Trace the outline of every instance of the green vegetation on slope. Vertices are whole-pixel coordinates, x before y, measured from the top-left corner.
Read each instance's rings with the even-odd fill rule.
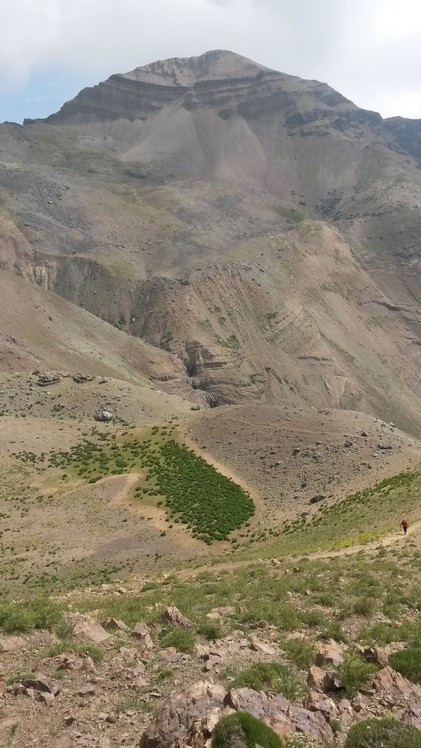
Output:
[[[235,674],[234,678],[230,684],[230,688],[250,688],[257,691],[268,691],[276,693],[280,693],[287,698],[293,701],[303,694],[303,685],[297,677],[288,666],[275,662],[258,662]]]
[[[172,521],[186,525],[194,537],[210,545],[214,541],[226,540],[229,534],[240,527],[253,516],[255,509],[253,501],[249,495],[231,479],[223,475],[192,450],[177,442],[167,428],[152,427],[148,438],[140,439],[133,436],[119,440],[114,436],[98,432],[98,441],[85,440],[67,452],[59,451],[50,454],[49,466],[65,471],[61,476],[62,483],[66,484],[70,476],[93,483],[106,476],[135,472],[142,474],[135,492],[137,498],[160,506],[164,505],[168,516]],[[31,454],[23,453],[16,456],[25,462],[34,461]]]
[[[316,636],[323,636],[341,641],[349,639],[347,623],[352,621],[352,631],[359,642],[369,645],[393,640],[406,642],[411,646],[421,646],[421,601],[419,577],[421,559],[418,553],[408,549],[400,558],[368,557],[339,557],[333,565],[331,559],[303,559],[291,567],[287,560],[274,567],[250,563],[236,568],[204,571],[187,580],[174,574],[157,587],[146,586],[145,591],[121,597],[113,595],[81,599],[77,607],[84,610],[99,609],[102,616],[119,618],[129,625],[134,625],[141,619],[150,624],[158,623],[164,606],[174,604],[199,627],[208,622],[207,615],[215,607],[229,603],[234,609],[233,613],[224,617],[222,628],[223,633],[240,628],[273,625],[278,632],[281,648],[289,637],[289,632],[306,631],[308,643]],[[307,651],[298,653],[288,645],[286,655],[300,666],[305,665],[310,655]],[[367,615],[358,614],[360,600],[370,597],[372,604]],[[325,590],[334,590],[329,598]]]
[[[350,728],[344,748],[421,748],[421,731],[411,725],[407,725],[401,722],[386,718],[381,720],[369,719],[360,722]]]
[[[396,670],[410,680],[421,684],[421,647],[415,647],[393,653],[390,658],[390,665]]]
[[[334,550],[363,544],[377,540],[390,531],[399,529],[400,519],[418,508],[421,488],[421,474],[417,472],[407,472],[388,478],[371,487],[351,495],[345,499],[332,505],[324,505],[311,517],[301,515],[295,520],[284,524],[281,544],[271,548],[271,553],[278,552],[284,554],[299,552],[308,552],[325,549]]]
[[[281,739],[270,727],[247,712],[235,712],[237,713],[226,716],[219,720],[214,731],[212,739],[212,748],[230,748],[235,745],[238,748],[256,748],[256,746],[265,746],[265,748],[281,748],[285,745]]]

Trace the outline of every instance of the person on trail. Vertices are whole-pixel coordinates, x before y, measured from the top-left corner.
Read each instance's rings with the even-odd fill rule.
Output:
[[[406,520],[402,520],[401,525],[402,528],[405,535],[407,534],[408,528],[408,522]]]

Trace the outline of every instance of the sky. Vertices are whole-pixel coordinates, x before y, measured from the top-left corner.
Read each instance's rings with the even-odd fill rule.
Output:
[[[23,118],[43,117],[56,111],[84,87],[93,85],[116,73],[123,73],[159,59],[196,56],[212,49],[228,49],[276,70],[306,78],[324,81],[361,107],[378,111],[384,116],[421,117],[421,2],[415,0],[0,0],[0,121],[22,122]]]

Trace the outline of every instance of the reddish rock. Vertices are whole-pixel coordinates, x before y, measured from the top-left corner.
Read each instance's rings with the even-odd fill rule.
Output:
[[[387,666],[377,673],[373,681],[373,685],[376,691],[381,693],[384,701],[387,704],[395,705],[400,703],[403,704],[413,701],[421,700],[421,687],[411,682],[399,673],[393,670],[390,666]]]
[[[303,698],[303,706],[308,710],[314,712],[321,712],[328,721],[337,717],[337,709],[334,701],[323,694],[316,691],[311,691]]]
[[[72,617],[72,632],[73,636],[84,641],[100,644],[108,640],[110,636],[101,625],[89,616],[77,614]]]
[[[332,729],[321,712],[312,712],[300,707],[292,706],[288,710],[288,715],[294,732],[302,733],[309,737],[318,741],[323,745],[328,745],[333,741],[334,735]]]
[[[324,687],[324,682],[326,671],[315,665],[314,665],[309,668],[307,678],[307,682],[310,686],[322,691]]]
[[[256,637],[252,636],[250,642],[250,646],[252,650],[265,655],[270,656],[274,656],[276,652],[275,648],[271,645],[266,642],[262,641]]]
[[[225,699],[225,704],[238,711],[245,711],[272,726],[275,731],[283,737],[291,732],[301,732],[323,743],[327,743],[333,739],[333,732],[322,712],[315,712],[294,705],[281,695],[269,695],[263,692],[259,692],[246,688],[230,690]]]
[[[316,655],[315,662],[316,666],[334,668],[338,667],[343,661],[344,654],[343,653],[343,646],[331,639],[327,642],[320,641],[316,643]]]

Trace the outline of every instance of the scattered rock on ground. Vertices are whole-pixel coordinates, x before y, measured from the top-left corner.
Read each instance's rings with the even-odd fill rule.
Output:
[[[175,627],[184,628],[189,629],[194,627],[194,624],[187,618],[174,606],[170,606],[166,608],[162,615],[163,620]]]
[[[76,614],[71,617],[72,627],[72,634],[76,637],[88,642],[99,644],[108,640],[110,636],[104,628],[92,618],[87,615]]]

